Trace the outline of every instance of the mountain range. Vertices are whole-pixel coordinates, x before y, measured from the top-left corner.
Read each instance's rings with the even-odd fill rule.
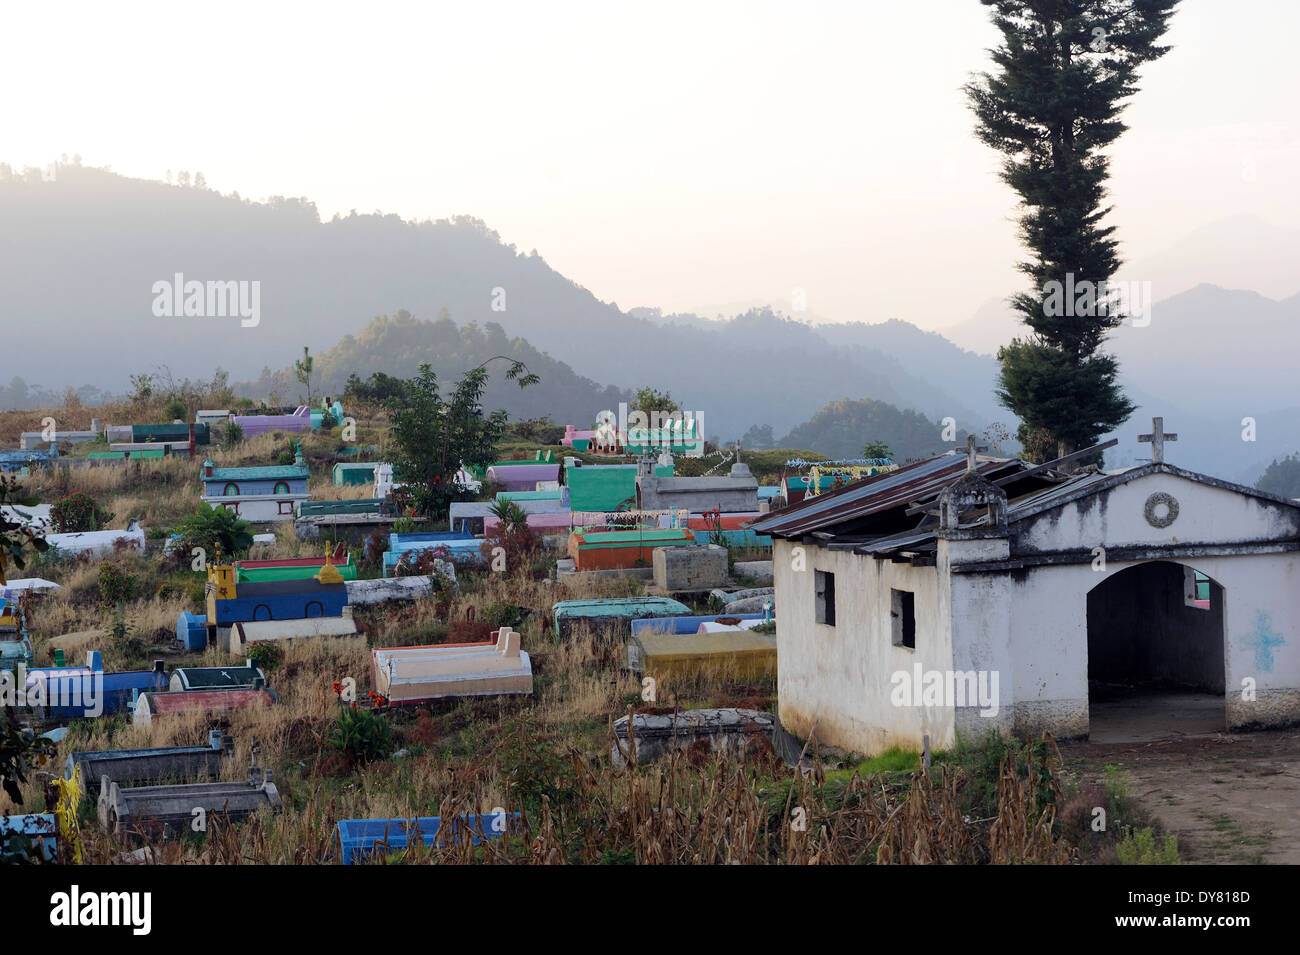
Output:
[[[260,203],[203,189],[122,177],[105,169],[61,165],[52,181],[30,176],[0,177],[0,326],[13,375],[52,391],[83,383],[121,392],[129,376],[165,364],[174,375],[205,376],[218,364],[257,393],[296,387],[287,370],[305,345],[316,355],[321,384],[336,391],[349,374],[410,374],[423,355],[446,377],[495,353],[522,357],[547,385],[524,392],[496,381],[486,397],[515,414],[582,426],[640,386],[670,392],[683,408],[699,413],[705,434],[729,440],[754,425],[770,425],[776,435],[794,431],[832,401],[872,399],[978,435],[993,421],[1014,432],[1015,422],[994,396],[997,361],[968,331],[978,325],[995,345],[1016,333],[1002,303],[986,303],[946,337],[895,318],[813,323],[761,306],[722,320],[641,308],[622,310],[552,269],[537,252],[522,253],[471,216],[411,223],[395,215],[353,213],[323,221],[307,199],[275,197]],[[1149,325],[1117,329],[1109,346],[1120,357],[1123,383],[1138,407],[1107,464],[1127,464],[1150,453],[1134,439],[1157,413],[1180,438],[1167,454],[1179,464],[1236,480],[1253,480],[1272,459],[1300,449],[1300,403],[1285,371],[1300,340],[1300,295],[1276,299],[1259,292],[1188,282],[1200,262],[1205,275],[1254,274],[1246,252],[1215,270],[1210,232],[1192,235],[1152,258],[1156,289],[1188,286],[1153,303]],[[154,285],[179,273],[187,280],[259,282],[261,316],[252,328],[231,317],[165,317],[154,314]],[[1258,228],[1266,258],[1293,250],[1294,233]],[[1231,223],[1234,247],[1247,248],[1254,219]],[[1254,418],[1254,440],[1242,440],[1245,419]]]

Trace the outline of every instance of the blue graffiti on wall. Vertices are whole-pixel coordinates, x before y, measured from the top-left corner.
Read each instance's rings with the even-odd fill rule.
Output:
[[[1254,648],[1256,671],[1268,673],[1272,672],[1274,664],[1273,649],[1284,644],[1284,638],[1273,629],[1271,612],[1257,611],[1255,628],[1247,643]]]

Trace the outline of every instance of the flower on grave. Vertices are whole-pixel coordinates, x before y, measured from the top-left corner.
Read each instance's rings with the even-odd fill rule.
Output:
[[[332,688],[336,695],[341,693],[342,686],[341,681],[333,681]]]

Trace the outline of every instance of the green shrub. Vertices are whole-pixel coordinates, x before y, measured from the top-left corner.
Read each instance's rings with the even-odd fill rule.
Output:
[[[75,533],[102,529],[112,520],[114,515],[100,507],[93,497],[83,492],[75,492],[55,502],[51,507],[50,512],[51,529],[55,533]]]
[[[143,654],[143,643],[136,635],[134,626],[128,622],[123,613],[119,610],[114,616],[106,629],[112,648],[125,659],[129,661]]]
[[[256,642],[249,647],[248,658],[253,661],[253,665],[269,672],[280,666],[284,659],[285,653],[284,648],[278,644],[266,642]]]
[[[335,749],[362,763],[386,757],[391,749],[392,734],[391,727],[386,718],[372,711],[355,708],[355,704],[342,710],[329,736],[329,743]]]
[[[1157,849],[1152,828],[1147,827],[1136,831],[1130,830],[1116,847],[1116,852],[1120,863],[1124,865],[1174,865],[1181,864],[1175,835],[1171,833],[1166,834],[1163,844]]]
[[[188,415],[188,410],[186,404],[182,401],[178,399],[172,399],[163,407],[163,415],[166,420],[170,422],[178,419],[183,421],[187,419]]]
[[[101,565],[98,577],[98,587],[102,604],[109,606],[116,606],[134,600],[139,589],[139,579],[113,562],[106,562]]]
[[[494,630],[503,627],[517,629],[521,626],[530,612],[529,608],[523,607],[505,602],[499,602],[484,609],[480,619]]]
[[[206,503],[202,503],[197,513],[187,516],[176,526],[176,533],[181,535],[182,550],[187,553],[195,547],[203,548],[209,561],[214,561],[218,548],[226,559],[242,555],[253,545],[252,525],[225,507],[214,508]]]
[[[228,418],[213,430],[221,448],[230,449],[243,442],[244,435],[242,426],[233,420]]]

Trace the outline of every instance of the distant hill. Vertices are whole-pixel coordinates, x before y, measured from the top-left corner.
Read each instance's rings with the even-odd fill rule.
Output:
[[[348,335],[332,347],[313,356],[312,388],[314,393],[338,395],[352,373],[363,379],[380,370],[400,378],[413,378],[422,362],[429,363],[448,393],[465,371],[498,355],[524,362],[542,381],[523,390],[503,377],[507,362],[493,363],[483,402],[485,409],[505,408],[514,418],[552,417],[558,424],[573,423],[589,428],[599,410],[617,411],[619,402],[629,400],[630,392],[602,385],[577,375],[566,365],[538,351],[522,338],[509,339],[499,325],[459,325],[445,315],[434,321],[420,320],[400,308],[391,316],[374,317],[357,335]],[[238,392],[261,396],[277,391],[284,396],[296,396],[303,390],[289,365],[278,370],[265,369],[258,379],[234,386]]]
[[[890,448],[896,461],[900,463],[929,456],[965,446],[966,432],[959,429],[953,442],[942,442],[942,426],[913,410],[901,410],[884,402],[868,399],[853,400],[845,398],[828,404],[813,415],[811,419],[795,428],[779,442],[784,447],[808,447],[832,458],[859,458],[867,442],[882,442]]]

